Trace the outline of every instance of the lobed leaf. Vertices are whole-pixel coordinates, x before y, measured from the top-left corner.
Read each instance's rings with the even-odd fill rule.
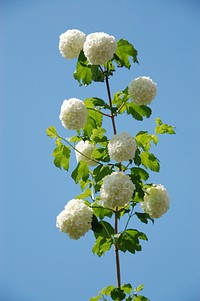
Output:
[[[148,118],[150,117],[152,112],[150,108],[148,106],[142,105],[138,105],[134,103],[130,102],[125,103],[126,107],[127,114],[132,115],[132,117],[136,119],[137,120],[142,121],[144,117]]]
[[[58,135],[55,127],[53,126],[49,126],[51,127],[47,128],[46,133],[50,138],[57,138]]]
[[[159,160],[151,153],[150,153],[146,151],[145,151],[140,154],[141,162],[142,163],[144,167],[151,169],[152,171],[159,172],[160,168]]]
[[[59,141],[61,140],[57,140],[56,145],[57,143],[57,147],[54,150],[52,154],[55,158],[54,157],[54,162],[55,166],[61,169],[63,168],[64,169],[68,171],[69,167],[70,155],[71,152],[70,147],[64,145]]]
[[[76,196],[77,199],[84,199],[90,197],[91,197],[92,193],[91,189],[87,188],[85,191]]]
[[[143,233],[135,229],[128,229],[120,234],[118,241],[118,245],[120,250],[124,252],[129,251],[129,252],[134,254],[137,251],[141,251],[142,247],[141,247],[139,239],[148,240],[146,235]]]
[[[117,43],[117,48],[116,52],[114,56],[114,59],[119,67],[125,67],[129,69],[130,69],[131,65],[130,60],[129,60],[131,56],[131,58],[134,63],[138,63],[137,56],[137,51],[132,44],[130,44],[127,40],[123,39],[120,39]]]
[[[91,69],[88,64],[87,58],[85,56],[83,51],[81,51],[79,56],[78,59],[75,72],[74,73],[74,78],[78,81],[80,85],[87,85],[91,84],[92,80],[92,73]]]
[[[74,170],[71,175],[71,176],[74,180],[76,184],[77,183],[82,179],[84,182],[88,182],[87,181],[89,177],[89,171],[88,164],[86,162],[82,161],[80,161],[77,166]]]
[[[151,146],[151,142],[155,142],[153,143],[156,144],[158,143],[158,137],[154,134],[150,134],[146,131],[140,131],[135,137],[135,139],[137,143],[138,146],[143,148],[143,150],[147,151],[149,150]]]
[[[150,214],[144,213],[135,212],[135,213],[138,218],[139,220],[140,218],[140,221],[146,224],[147,224],[149,220],[151,220],[153,224],[154,222],[154,220],[148,215]]]

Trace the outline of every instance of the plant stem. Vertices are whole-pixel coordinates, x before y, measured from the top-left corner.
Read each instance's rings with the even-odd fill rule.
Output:
[[[119,290],[121,286],[121,279],[120,262],[119,254],[118,239],[118,208],[116,208],[115,217],[114,233],[116,238],[117,238],[115,244],[114,243],[115,255],[116,266],[117,278],[117,283]],[[112,101],[111,94],[110,90],[109,81],[108,75],[106,75],[105,79],[107,91],[110,108],[111,114],[112,123],[114,135],[118,134],[117,133],[115,121],[115,116],[113,113]],[[120,171],[121,169],[121,163],[120,165]]]

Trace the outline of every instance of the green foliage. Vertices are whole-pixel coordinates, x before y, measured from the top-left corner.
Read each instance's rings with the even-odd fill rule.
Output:
[[[69,147],[62,144],[60,140],[61,139],[57,139],[56,143],[57,147],[55,148],[53,153],[52,154],[55,158],[54,157],[54,162],[55,166],[61,169],[63,168],[64,169],[68,171],[69,167],[70,153],[71,151]]]
[[[148,118],[150,117],[152,112],[150,108],[148,106],[142,105],[138,105],[134,103],[130,102],[125,103],[126,109],[127,114],[132,115],[133,118],[137,120],[141,121],[145,118],[144,117]]]
[[[95,243],[92,249],[92,252],[96,254],[100,257],[110,249],[113,243],[114,228],[107,222],[103,221],[101,221],[102,228],[100,229],[99,227],[98,231],[99,230],[98,232],[94,232],[96,239]]]
[[[158,137],[154,134],[150,134],[146,131],[140,131],[135,137],[135,139],[137,143],[137,145],[143,149],[144,151],[148,151],[149,150],[151,146],[151,142],[152,142],[156,145],[158,142]]]
[[[58,135],[55,127],[53,126],[51,126],[46,130],[46,134],[51,138],[57,138]]]
[[[163,124],[160,118],[156,118],[156,123],[157,125],[155,129],[155,133],[158,134],[163,134],[167,133],[168,134],[175,134],[175,132],[174,127],[167,124]]]
[[[117,43],[117,50],[115,56],[114,54],[114,59],[119,67],[125,67],[129,69],[130,69],[131,65],[129,58],[131,57],[131,58],[134,63],[138,63],[137,56],[137,51],[132,44],[130,44],[127,40],[123,39],[120,39]]]
[[[89,171],[88,164],[83,161],[80,161],[77,166],[74,170],[71,175],[71,176],[74,180],[76,184],[77,183],[82,179],[85,183],[88,180],[89,176]]]
[[[148,169],[148,168],[152,170],[152,171],[159,172],[160,168],[159,160],[153,155],[153,154],[146,151],[142,152],[141,152],[140,156],[142,165]]]
[[[148,240],[146,235],[143,233],[135,229],[129,229],[121,233],[118,239],[118,246],[120,250],[124,252],[128,251],[134,254],[137,251],[141,251],[142,248],[140,243],[140,239],[144,240]]]
[[[147,224],[149,220],[153,221],[151,222],[154,223],[154,220],[148,215],[150,214],[144,213],[135,212],[136,215],[141,222]]]
[[[76,199],[84,199],[90,197],[91,197],[92,193],[91,189],[90,188],[86,188],[86,190],[78,195],[77,194]]]

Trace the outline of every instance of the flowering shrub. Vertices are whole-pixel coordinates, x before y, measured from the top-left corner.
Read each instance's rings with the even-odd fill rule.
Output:
[[[92,159],[92,152],[95,150],[95,145],[88,142],[90,141],[85,141],[81,140],[76,146],[76,148],[75,152],[76,158],[78,163],[81,159],[82,160],[88,163],[88,165],[93,166],[97,164],[97,162],[96,161]]]
[[[170,206],[170,202],[167,190],[165,189],[163,185],[156,185],[154,184],[153,186],[147,189],[144,197],[144,201],[142,202],[141,203],[141,208],[142,208],[144,212],[148,213],[152,218],[159,218],[168,210]]]
[[[160,172],[160,163],[158,159],[151,151],[152,145],[158,145],[159,135],[166,134],[175,134],[174,127],[162,122],[161,118],[157,118],[153,133],[146,130],[135,132],[133,121],[137,122],[151,117],[152,111],[149,105],[155,97],[157,92],[157,86],[150,78],[145,76],[137,78],[121,91],[116,91],[112,97],[109,78],[114,75],[116,71],[122,68],[130,69],[132,63],[138,63],[137,56],[137,51],[133,45],[124,39],[116,41],[114,37],[104,33],[92,33],[85,38],[85,34],[75,30],[70,30],[61,36],[59,47],[62,55],[67,58],[78,57],[74,77],[78,84],[86,86],[92,83],[105,83],[107,99],[103,99],[96,97],[90,97],[82,101],[76,98],[68,99],[63,102],[59,116],[63,126],[69,130],[77,130],[75,135],[70,138],[64,138],[58,134],[56,129],[53,125],[47,129],[47,135],[55,140],[56,146],[53,153],[55,167],[69,171],[70,167],[71,154],[74,150],[77,161],[75,169],[71,171],[71,176],[75,183],[80,186],[79,194],[65,206],[64,210],[58,215],[56,224],[60,231],[67,233],[71,239],[78,239],[89,230],[93,231],[95,240],[92,252],[100,257],[114,246],[117,278],[117,285],[103,288],[96,297],[91,298],[90,301],[106,300],[110,299],[118,301],[150,301],[140,294],[144,286],[140,285],[134,289],[130,284],[121,284],[120,252],[129,252],[133,254],[142,250],[142,241],[148,241],[146,234],[135,228],[135,219],[143,223],[147,224],[155,218],[161,217],[169,208],[170,203],[167,190],[161,185],[154,185],[148,181],[151,172]],[[131,135],[125,132],[118,135],[116,117],[122,114],[129,124]],[[110,135],[103,126],[105,117],[112,122],[113,137],[109,139]],[[120,231],[118,226],[123,219]]]
[[[74,29],[72,30],[68,30],[60,35],[59,46],[60,53],[61,53],[64,58],[68,59],[72,59],[78,57],[83,47],[84,41],[85,43],[86,35],[82,32],[78,30]]]
[[[105,64],[106,63],[113,58],[113,56],[117,48],[117,44],[114,37],[102,32],[95,32],[97,33],[92,33],[87,36],[83,48],[84,53],[90,64],[95,65]]]
[[[60,114],[59,118],[60,118],[62,124],[65,128],[73,130],[79,130],[79,129],[84,127],[86,123],[87,117],[87,110],[83,102],[80,100],[76,98],[70,98],[72,99],[64,100],[64,101],[61,107]]]
[[[103,182],[100,191],[100,199],[99,204],[100,204],[104,207],[113,208],[113,209],[117,207],[123,207],[128,203],[130,202],[135,186],[130,179],[130,177],[122,172],[114,172],[110,175],[108,175],[103,178]]]
[[[110,140],[108,144],[108,152],[111,159],[117,161],[115,162],[119,162],[131,160],[134,158],[136,149],[136,143],[134,139],[127,133],[125,132],[120,133],[122,134],[117,134],[113,136]]]
[[[157,88],[155,83],[148,77],[142,76],[144,77],[139,77],[135,79],[130,83],[128,88],[128,92],[130,95],[130,99],[135,103],[141,105],[145,105],[150,104],[155,97],[156,96]]]
[[[60,230],[60,231],[64,232],[68,234],[70,238],[74,239],[78,239],[91,229],[92,217],[93,214],[92,209],[85,205],[84,201],[80,199],[71,199],[67,204],[64,209],[57,217],[56,225]]]

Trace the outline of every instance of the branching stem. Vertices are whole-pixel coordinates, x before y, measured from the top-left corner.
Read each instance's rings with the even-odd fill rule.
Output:
[[[107,91],[110,108],[112,123],[114,135],[118,134],[117,133],[115,121],[115,116],[113,112],[112,101],[110,89],[109,82],[108,74],[107,76],[106,74],[105,79],[106,87]],[[119,252],[118,239],[117,239],[114,245],[115,253],[116,268],[117,276],[117,283],[119,290],[121,287],[121,278],[120,263]],[[115,217],[114,233],[117,238],[118,235],[118,208],[116,208]],[[120,172],[122,169],[121,162],[119,166]],[[107,69],[108,71],[108,66]]]

